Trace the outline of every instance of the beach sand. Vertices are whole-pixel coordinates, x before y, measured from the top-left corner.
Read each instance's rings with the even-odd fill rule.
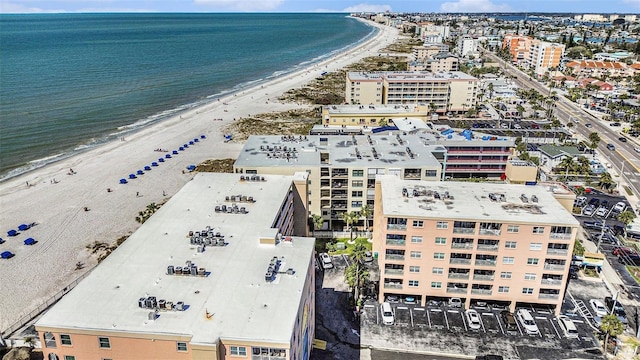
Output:
[[[0,246],[0,252],[9,250],[16,256],[0,262],[0,329],[4,332],[21,318],[40,308],[44,309],[51,298],[95,266],[98,260],[85,247],[95,241],[113,244],[117,238],[134,232],[140,225],[134,218],[152,202],[159,203],[179,191],[194,175],[185,170],[188,165],[197,164],[207,159],[236,158],[243,145],[232,142],[225,143],[220,129],[237,118],[255,114],[292,109],[300,105],[280,103],[274,100],[287,90],[299,87],[309,82],[323,71],[334,71],[368,56],[376,56],[378,50],[397,40],[397,29],[377,25],[381,29],[376,36],[354,48],[322,62],[301,70],[225,97],[139,131],[86,152],[0,183],[0,235],[6,242]],[[196,137],[199,141],[125,185],[119,184],[119,180],[166,155],[154,149],[175,150]],[[14,237],[8,237],[5,232],[24,223],[38,224]],[[31,236],[38,242],[28,247],[22,242]],[[84,263],[84,269],[75,269],[78,262]],[[71,168],[75,174],[69,175]]]

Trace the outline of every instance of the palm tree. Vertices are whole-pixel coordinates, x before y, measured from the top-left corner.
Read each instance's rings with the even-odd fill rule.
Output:
[[[614,183],[611,176],[608,172],[604,172],[600,174],[598,185],[603,189],[609,189]]]
[[[487,88],[490,94],[490,97],[492,100],[494,91],[494,87],[493,83],[489,83],[489,84]]]
[[[596,132],[591,132],[588,137],[589,141],[591,142],[589,145],[589,147],[593,150],[595,150],[597,147],[601,139],[600,138],[599,134]]]
[[[565,180],[568,178],[569,172],[574,172],[575,166],[576,168],[576,163],[573,158],[573,157],[569,156],[565,156],[562,160],[558,165],[558,167],[564,170],[565,174]]]
[[[362,288],[369,279],[369,273],[367,268],[362,265],[367,249],[365,245],[358,243],[352,248],[350,256],[353,261],[353,263],[346,268],[344,276],[347,283],[354,291],[354,299],[358,302]]]
[[[617,218],[618,218],[618,220],[622,222],[626,225],[628,226],[631,222],[633,222],[636,217],[635,213],[632,211],[627,210],[620,213]]]
[[[616,315],[610,314],[603,317],[601,322],[600,329],[605,333],[605,337],[604,348],[605,356],[607,353],[607,348],[609,336],[616,336],[622,334],[624,330],[624,324],[618,319]]]
[[[313,214],[311,219],[312,219],[313,232],[314,234],[316,230],[321,230],[324,223],[324,219],[321,215],[315,214]]]
[[[373,211],[372,207],[368,204],[365,204],[360,210],[359,212],[362,217],[364,217],[365,226],[365,230],[368,234],[369,230],[369,217],[372,215]]]
[[[361,215],[357,212],[352,211],[350,212],[344,212],[342,215],[342,219],[349,228],[350,232],[350,239],[349,243],[353,243],[353,225],[359,220],[360,216]]]

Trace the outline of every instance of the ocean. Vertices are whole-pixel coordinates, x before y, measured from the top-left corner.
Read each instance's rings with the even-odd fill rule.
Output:
[[[330,56],[373,35],[375,29],[344,14],[162,14],[114,14],[74,14],[0,15],[0,181],[4,180],[123,136],[128,133],[224,95],[265,81]]]

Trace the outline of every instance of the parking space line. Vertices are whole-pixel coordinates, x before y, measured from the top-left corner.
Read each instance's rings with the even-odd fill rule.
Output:
[[[554,321],[550,320],[549,320],[551,323],[552,327],[556,333],[559,339],[560,337],[561,339],[561,336],[559,332],[554,323]]]
[[[409,314],[410,312],[411,327],[414,327],[413,313],[410,309]]]
[[[429,325],[429,328],[432,328],[432,325],[430,317],[430,311],[432,310],[426,312]]]
[[[445,320],[446,326],[447,324],[447,329],[451,329],[450,328],[447,315],[448,310],[447,312],[443,312]]]

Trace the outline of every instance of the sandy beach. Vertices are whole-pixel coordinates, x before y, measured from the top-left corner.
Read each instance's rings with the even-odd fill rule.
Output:
[[[133,232],[141,225],[135,221],[135,216],[152,202],[158,203],[179,191],[194,175],[185,170],[189,164],[197,164],[207,159],[236,158],[243,145],[232,142],[225,143],[221,128],[239,118],[252,114],[282,111],[300,107],[294,104],[283,104],[274,100],[286,91],[308,83],[322,71],[334,71],[368,56],[376,56],[378,50],[394,42],[399,35],[396,29],[380,26],[381,30],[374,37],[350,50],[301,70],[228,96],[141,130],[122,139],[105,144],[95,149],[8,180],[0,184],[0,235],[6,242],[0,246],[0,252],[11,251],[15,257],[0,261],[0,328],[4,332],[18,320],[38,308],[97,264],[96,255],[91,255],[86,246],[96,241],[112,244],[120,237]],[[166,156],[155,149],[175,150],[195,139],[200,140],[192,145],[126,184],[119,184],[119,180]],[[13,237],[7,237],[7,231],[24,223],[37,225]],[[26,238],[33,238],[38,242],[31,246],[23,245]],[[82,269],[75,269],[78,261],[85,265]]]

